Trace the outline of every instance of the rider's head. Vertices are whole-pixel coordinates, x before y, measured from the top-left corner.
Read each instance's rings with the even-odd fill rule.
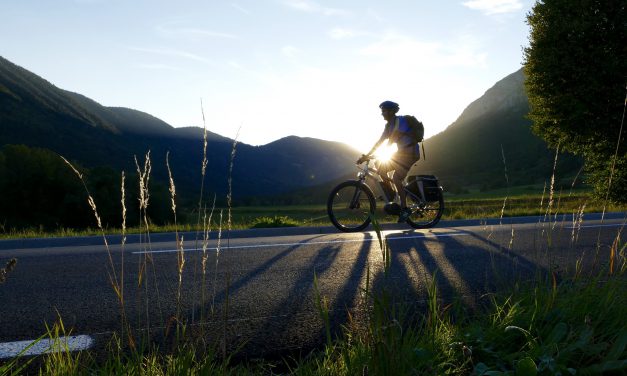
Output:
[[[385,120],[388,121],[394,117],[395,115],[399,110],[399,106],[397,103],[390,101],[383,101],[379,106],[381,110],[381,113]]]
[[[389,109],[397,111],[399,110],[399,106],[397,103],[390,101],[384,101],[378,106],[382,109]]]

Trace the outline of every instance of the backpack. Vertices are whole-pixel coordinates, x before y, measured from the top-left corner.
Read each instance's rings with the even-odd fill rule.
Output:
[[[406,120],[410,128],[416,143],[421,142],[423,141],[424,135],[424,127],[423,123],[416,119],[414,116],[410,115],[405,115],[404,117]]]

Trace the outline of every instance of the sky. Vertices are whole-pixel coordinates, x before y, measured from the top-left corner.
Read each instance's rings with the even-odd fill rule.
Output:
[[[105,106],[126,107],[149,113],[175,127],[198,126],[251,145],[262,145],[291,135],[343,142],[366,152],[382,133],[384,123],[377,105],[386,99],[400,103],[400,114],[413,114],[425,124],[425,136],[429,137],[442,131],[460,115],[463,109],[497,82],[522,67],[524,47],[528,45],[529,28],[525,20],[534,0],[442,0],[438,1],[368,0],[170,0],[0,0],[0,55],[49,81],[57,87],[82,94]]]

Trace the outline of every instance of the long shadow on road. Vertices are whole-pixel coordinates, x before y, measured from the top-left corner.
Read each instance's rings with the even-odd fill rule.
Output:
[[[389,259],[387,272],[379,272],[373,282],[373,291],[380,294],[384,292],[403,305],[409,306],[418,313],[425,308],[428,300],[430,284],[435,281],[438,299],[442,302],[460,301],[469,309],[475,309],[481,296],[512,285],[518,281],[530,280],[546,275],[547,271],[544,267],[513,252],[506,247],[495,242],[487,237],[472,232],[455,230],[448,232],[459,236],[440,237],[426,232],[424,237],[416,237],[416,232],[405,232],[386,235]]]

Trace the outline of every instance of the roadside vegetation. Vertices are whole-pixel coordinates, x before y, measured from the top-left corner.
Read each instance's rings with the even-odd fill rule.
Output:
[[[465,219],[479,219],[521,216],[546,215],[549,196],[548,187],[543,195],[542,187],[531,190],[523,188],[518,190],[512,189],[512,193],[508,194],[506,188],[490,192],[479,192],[460,195],[449,195],[445,193],[445,210],[442,220]],[[268,206],[240,206],[231,208],[231,230],[259,228],[320,226],[330,226],[325,205],[314,205]],[[590,191],[580,191],[573,192],[555,192],[553,212],[560,213],[562,219],[570,221],[579,214],[610,212],[620,212],[627,211],[627,204],[615,203],[604,204],[604,201],[596,199]],[[77,228],[49,228],[44,226],[20,228],[20,229],[6,227],[0,224],[0,239],[55,237],[98,236],[102,233],[97,227]],[[202,231],[202,225],[197,225],[194,216],[196,212],[181,213],[183,220],[175,224],[156,224],[149,219],[152,233],[169,232],[189,232]],[[377,205],[379,210],[378,215],[383,223],[396,223],[395,217],[385,215],[381,209],[383,205],[380,201]],[[138,234],[142,232],[142,226],[127,226],[126,234]],[[122,228],[105,226],[104,231],[109,234],[119,234]],[[214,229],[219,227],[219,216],[213,216],[211,225]],[[226,207],[215,207],[214,212],[227,211]]]

